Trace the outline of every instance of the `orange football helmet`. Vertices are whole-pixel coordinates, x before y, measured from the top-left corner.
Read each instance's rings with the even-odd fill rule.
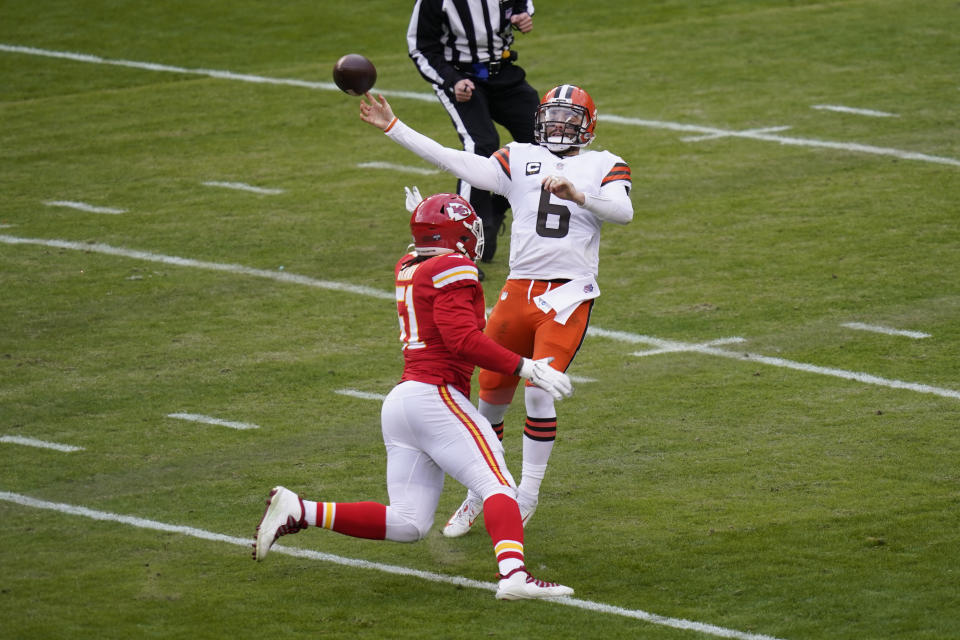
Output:
[[[572,147],[585,147],[593,140],[597,116],[597,110],[591,97],[586,91],[574,85],[565,84],[553,88],[544,95],[536,111],[534,137],[536,142],[554,152],[563,152]]]

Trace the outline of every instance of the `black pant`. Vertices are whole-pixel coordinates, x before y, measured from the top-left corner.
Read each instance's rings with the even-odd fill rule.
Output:
[[[482,80],[471,74],[467,75],[474,83],[476,89],[468,102],[458,102],[448,97],[443,101],[465,149],[487,158],[501,147],[499,135],[494,123],[502,125],[517,142],[533,142],[535,113],[540,100],[536,90],[526,82],[525,72],[520,66],[505,64],[497,74]],[[470,201],[484,225],[485,243],[482,261],[488,262],[493,259],[497,246],[497,237],[504,221],[509,204],[502,196],[473,188],[462,181],[458,181],[458,192]]]

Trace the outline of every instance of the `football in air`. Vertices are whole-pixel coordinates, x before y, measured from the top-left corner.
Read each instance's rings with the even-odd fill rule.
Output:
[[[341,57],[333,67],[333,78],[335,83],[341,90],[350,95],[355,96],[363,95],[374,86],[377,76],[376,69],[370,60],[359,54],[348,54]]]

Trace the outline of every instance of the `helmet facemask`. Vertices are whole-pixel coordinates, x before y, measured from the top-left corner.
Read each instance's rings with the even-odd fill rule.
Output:
[[[476,242],[472,242],[468,235],[463,237],[468,242],[468,246],[464,245],[462,241],[457,243],[457,248],[459,252],[465,255],[474,262],[477,262],[483,254],[484,245],[485,241],[484,236],[484,231],[481,219],[478,217],[474,217],[472,222],[464,221],[463,224],[467,229],[468,233],[472,233]],[[472,250],[469,246],[473,245]]]
[[[535,122],[535,139],[537,143],[556,153],[567,151],[572,147],[584,147],[592,141],[593,136],[589,131],[590,117],[586,109],[580,105],[572,104],[559,104],[547,102],[540,105],[537,110]]]

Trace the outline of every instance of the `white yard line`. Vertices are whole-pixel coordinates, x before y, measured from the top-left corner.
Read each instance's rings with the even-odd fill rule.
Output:
[[[916,383],[887,379],[869,374],[807,364],[755,354],[725,351],[714,346],[744,340],[738,337],[721,339],[704,343],[688,343],[621,331],[609,330],[591,326],[587,331],[588,336],[602,337],[630,344],[647,344],[655,348],[657,353],[686,351],[748,361],[846,379],[868,384],[931,394],[949,398],[960,399],[960,391]],[[207,262],[115,247],[98,243],[91,244],[59,240],[36,239],[5,235],[0,235],[0,242],[13,245],[26,244],[77,250],[85,252],[122,256],[136,259],[272,279],[281,282],[297,284],[373,297],[379,299],[395,301],[395,294],[371,288],[332,281],[323,281],[300,275],[256,269],[239,265]],[[635,352],[637,356],[651,355],[647,352]]]
[[[225,188],[267,195],[275,195],[284,193],[283,189],[266,188],[253,186],[245,183],[237,182],[230,182],[208,181],[201,184],[208,186]]]
[[[811,139],[777,136],[760,129],[741,131],[731,131],[717,128],[664,121],[658,121],[607,114],[601,114],[600,121],[620,124],[703,134],[714,137],[735,137],[795,146],[816,147],[849,152],[880,155],[960,167],[960,160],[952,158],[849,142],[835,142]],[[94,55],[50,50],[0,43],[0,52],[4,52],[64,59],[80,62],[128,67],[154,71],[206,76],[214,78],[255,83],[290,86],[321,90],[340,91],[333,82],[314,82],[235,73],[229,71],[182,67],[145,62],[102,58]],[[403,98],[434,103],[437,97],[432,93],[379,90],[375,91],[387,97]]]
[[[733,131],[704,126],[631,118],[604,114],[598,119],[602,122],[607,121],[622,124],[677,131],[717,135],[721,137],[733,137],[777,143],[783,145],[831,149],[841,151],[894,157],[898,158],[960,167],[960,159],[945,157],[851,142],[837,142],[813,139],[780,136],[755,130]]]
[[[102,214],[106,214],[117,215],[126,213],[126,210],[122,209],[107,207],[97,206],[82,202],[74,201],[48,201],[43,203],[48,206],[70,208],[81,211]]]
[[[877,325],[866,324],[857,322],[851,322],[847,323],[843,323],[842,326],[853,329],[890,335],[908,337],[918,339],[928,338],[932,335],[923,332],[895,329]]]
[[[855,108],[838,105],[812,105],[812,108],[818,110],[824,110],[844,113],[874,117],[899,117],[899,115],[891,113],[869,109]]]
[[[660,353],[691,352],[762,364],[856,381],[862,383],[935,395],[948,398],[960,399],[960,391],[923,384],[885,378],[866,373],[826,367],[748,352],[734,352],[716,348],[707,343],[702,344],[667,341],[660,341],[662,345],[658,350],[643,352],[634,352],[634,356],[645,356]]]
[[[167,417],[176,419],[220,426],[241,430],[259,429],[260,427],[255,424],[225,420],[208,416],[198,414],[182,413],[170,413]]]
[[[705,347],[695,350],[701,353],[739,360],[760,363],[773,366],[845,379],[873,385],[935,395],[947,398],[960,399],[960,391],[923,384],[884,378],[867,373],[850,371],[798,362],[752,353],[733,352],[709,347]]]
[[[645,356],[658,353],[691,352],[751,362],[856,381],[861,383],[925,393],[953,399],[960,399],[960,391],[918,383],[889,379],[862,372],[857,372],[792,361],[753,353],[729,351],[717,348],[709,343],[688,343],[617,331],[612,331],[590,327],[587,334],[635,344],[649,344],[656,348],[652,351],[634,352],[634,356]],[[721,340],[740,341],[733,338]]]
[[[5,435],[0,437],[0,443],[6,443],[54,450],[62,452],[69,452],[82,451],[83,447],[68,445],[57,443],[49,442],[27,437]]]
[[[0,491],[0,500],[31,508],[47,510],[69,515],[122,524],[142,529],[173,533],[199,539],[233,545],[249,550],[251,545],[251,539],[220,534],[188,526],[174,525],[147,519],[91,509],[85,507],[37,499],[20,494]],[[496,584],[474,580],[464,577],[447,575],[400,566],[344,557],[326,553],[274,544],[270,553],[330,563],[349,567],[414,578],[431,582],[494,592],[498,589]],[[553,604],[636,619],[653,624],[718,637],[740,640],[779,640],[771,636],[746,632],[694,621],[667,617],[635,609],[629,609],[581,599],[563,597],[547,601]]]
[[[369,168],[393,170],[403,172],[424,175],[431,175],[441,173],[436,169],[431,169],[385,162],[365,162],[363,163],[358,163],[356,167],[363,168]]]
[[[640,352],[634,352],[632,355],[641,357],[666,353],[672,353],[688,351],[695,351],[703,347],[718,346],[745,342],[746,340],[741,337],[726,338],[718,339],[703,343],[685,343],[675,342],[649,350]]]
[[[332,281],[320,280],[300,275],[292,274],[282,271],[272,271],[231,264],[209,262],[115,247],[99,243],[91,243],[25,238],[0,234],[0,242],[13,245],[24,244],[45,246],[118,256],[185,267],[189,267],[265,278],[281,282],[304,285],[318,288],[358,294],[381,299],[395,301],[395,294],[368,287]]]
[[[744,130],[743,131],[706,134],[699,136],[691,136],[680,139],[686,142],[696,142],[717,139],[726,137],[730,137],[735,133],[741,135],[746,134],[778,132],[791,129],[791,126],[776,126],[774,127],[768,127]]]
[[[50,50],[7,44],[0,44],[0,51],[62,59],[78,62],[126,67],[158,72],[164,72],[204,76],[214,78],[260,84],[276,85],[341,92],[333,82],[318,82],[295,79],[276,78],[249,74],[234,73],[230,71],[198,68],[191,68],[146,62],[104,58],[96,55]],[[401,91],[376,91],[388,97],[399,97],[431,102],[436,100],[436,95]]]

